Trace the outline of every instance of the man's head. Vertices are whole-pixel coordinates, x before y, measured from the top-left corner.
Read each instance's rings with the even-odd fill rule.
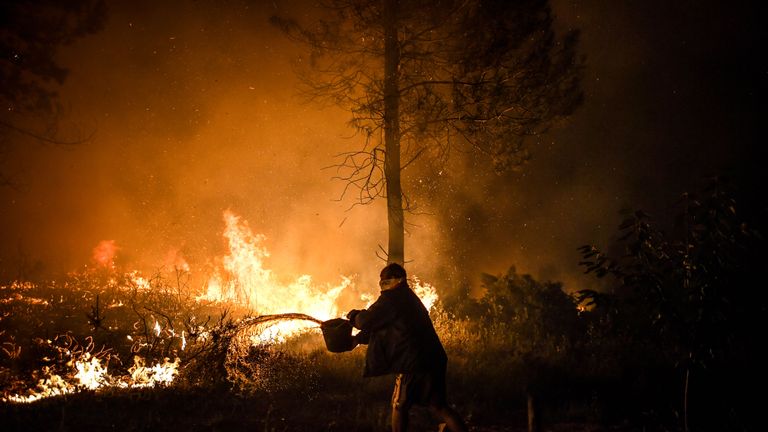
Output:
[[[403,279],[407,277],[405,269],[400,265],[396,263],[390,263],[381,270],[380,277],[382,279],[390,279],[394,278]]]
[[[386,266],[381,270],[380,277],[380,286],[382,290],[390,289],[400,284],[407,277],[405,269],[400,265],[396,263],[391,263]]]

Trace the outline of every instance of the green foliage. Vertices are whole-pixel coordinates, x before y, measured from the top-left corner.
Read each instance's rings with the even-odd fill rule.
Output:
[[[451,388],[456,390],[459,405],[467,408],[469,415],[479,418],[503,415],[507,420],[524,422],[527,395],[535,394],[551,418],[570,418],[576,413],[584,417],[594,417],[596,411],[589,403],[590,398],[580,382],[590,375],[595,366],[585,362],[586,326],[577,307],[576,299],[563,291],[560,283],[537,281],[529,275],[519,275],[513,267],[506,274],[498,276],[482,275],[485,291],[482,297],[474,299],[464,294],[459,299],[443,298],[432,313],[436,328],[448,353]],[[587,401],[576,407],[577,401]]]
[[[710,362],[725,359],[740,330],[734,326],[740,314],[759,312],[751,308],[765,309],[764,295],[758,294],[745,303],[744,291],[745,275],[755,271],[752,258],[759,249],[760,235],[737,211],[737,203],[725,184],[718,179],[706,189],[701,197],[686,193],[681,197],[673,234],[666,234],[655,226],[650,216],[641,211],[629,213],[620,226],[620,240],[626,253],[618,258],[609,257],[593,246],[581,246],[586,273],[595,273],[599,278],[610,274],[616,282],[613,293],[620,305],[609,311],[625,330],[656,344],[664,355],[670,355],[679,362],[688,361],[701,367]],[[606,304],[606,297],[592,292],[583,291],[580,298],[599,308]]]
[[[580,247],[586,272],[613,278],[612,291],[605,293],[581,291],[578,299],[590,308],[590,333],[594,335],[595,350],[604,352],[619,344],[625,347],[612,356],[618,367],[647,380],[646,386],[669,387],[668,376],[674,376],[682,390],[674,390],[680,397],[671,402],[672,389],[650,396],[656,409],[663,408],[666,399],[671,405],[670,410],[688,426],[689,381],[693,380],[696,416],[702,426],[740,429],[748,414],[748,402],[740,388],[745,381],[764,383],[766,377],[755,350],[763,337],[758,329],[764,328],[768,303],[765,290],[754,283],[765,278],[762,271],[766,254],[766,245],[758,227],[765,222],[765,208],[761,201],[750,202],[754,197],[742,195],[746,200],[737,202],[738,193],[718,177],[699,194],[683,194],[678,204],[672,228],[668,233],[659,229],[650,216],[642,211],[628,212],[620,227],[619,244],[625,253],[621,256],[611,256],[590,245]]]
[[[517,349],[526,355],[544,358],[554,358],[568,353],[574,344],[579,333],[579,323],[575,300],[563,291],[561,283],[545,282],[538,282],[529,275],[518,275],[513,267],[503,277],[484,276],[486,292],[480,303],[486,310],[486,317],[507,327],[511,333],[515,335]]]

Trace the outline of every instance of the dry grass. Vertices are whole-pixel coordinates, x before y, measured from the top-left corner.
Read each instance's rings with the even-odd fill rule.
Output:
[[[0,354],[0,392],[6,396],[34,387],[43,369],[70,377],[72,360],[87,352],[105,359],[112,374],[126,374],[134,356],[142,356],[149,363],[166,358],[181,358],[180,374],[169,388],[87,391],[28,404],[1,403],[0,410],[4,430],[173,430],[202,431],[223,430],[289,431],[298,430],[351,431],[387,430],[393,377],[362,379],[365,348],[359,347],[350,353],[328,353],[318,330],[280,344],[253,347],[239,351],[237,365],[231,362],[232,342],[242,330],[248,311],[196,302],[178,277],[172,283],[158,276],[140,287],[131,278],[92,274],[71,275],[65,282],[6,286],[0,289],[0,342],[6,350]],[[525,423],[526,366],[516,351],[515,335],[508,326],[469,319],[457,319],[439,310],[434,313],[435,326],[449,353],[448,387],[450,400],[477,431],[519,430]],[[588,421],[589,405],[554,406],[546,413],[554,422],[577,418]],[[427,413],[416,409],[413,414],[414,430],[433,430],[434,423]],[[187,344],[182,351],[182,330]]]

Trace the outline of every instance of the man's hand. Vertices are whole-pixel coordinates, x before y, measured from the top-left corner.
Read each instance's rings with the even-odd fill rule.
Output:
[[[353,309],[348,312],[346,316],[349,321],[354,325],[355,324],[355,320],[356,316],[362,311],[355,309]]]
[[[355,346],[358,345],[362,344],[367,345],[369,341],[369,332],[365,331],[361,331],[354,335],[353,338],[353,342]]]

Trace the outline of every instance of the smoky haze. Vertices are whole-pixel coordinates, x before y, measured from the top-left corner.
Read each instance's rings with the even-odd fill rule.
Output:
[[[583,276],[576,247],[592,243],[606,250],[616,241],[621,209],[645,209],[664,229],[668,227],[681,193],[701,191],[711,176],[726,176],[743,190],[744,198],[757,201],[764,180],[763,159],[756,157],[761,125],[765,115],[766,64],[757,46],[766,36],[760,12],[745,1],[727,6],[717,2],[678,1],[612,2],[559,0],[552,2],[556,29],[581,29],[580,51],[586,58],[584,77],[585,104],[563,125],[548,135],[529,141],[532,158],[522,171],[494,176],[487,161],[461,154],[442,175],[447,177],[434,223],[442,232],[437,249],[443,273],[451,275],[453,285],[468,281],[476,288],[480,270],[498,275],[512,265],[541,279],[563,281],[566,289],[599,288],[599,281]]]
[[[335,154],[360,146],[345,124],[348,115],[340,109],[301,103],[291,63],[302,53],[267,22],[274,13],[311,16],[312,10],[297,2],[186,2],[111,2],[105,30],[62,49],[58,61],[71,71],[60,92],[65,111],[61,129],[95,134],[84,144],[66,148],[42,146],[16,138],[7,162],[18,186],[2,189],[2,279],[57,273],[92,264],[92,249],[103,240],[115,240],[119,265],[149,271],[171,266],[182,256],[194,271],[209,269],[226,251],[222,215],[227,208],[247,221],[254,232],[265,234],[271,255],[266,265],[285,278],[308,273],[321,282],[337,282],[340,275],[359,275],[361,285],[374,285],[381,262],[375,252],[386,243],[386,213],[383,201],[349,210],[352,200],[337,202],[344,184],[330,181]],[[424,213],[410,216],[405,248],[410,271],[448,291],[466,282],[476,286],[480,272],[501,273],[511,266],[542,279],[563,281],[568,290],[591,286],[595,282],[581,275],[576,248],[583,243],[605,245],[613,238],[622,207],[643,206],[664,211],[676,195],[695,184],[702,175],[740,166],[750,146],[755,119],[752,85],[763,77],[750,77],[732,85],[740,67],[751,74],[755,63],[746,62],[752,33],[746,9],[724,12],[709,4],[692,9],[651,2],[644,6],[605,5],[600,2],[559,0],[553,3],[557,27],[582,29],[581,51],[586,57],[584,106],[555,132],[531,142],[533,159],[522,171],[496,175],[484,159],[458,151],[448,166],[437,168],[439,189],[420,188],[418,181],[428,168],[415,166],[403,180]],[[742,51],[732,49],[729,40],[741,42]],[[699,66],[721,64],[717,72]],[[734,108],[724,117],[723,102]]]
[[[66,149],[25,145],[15,148],[19,187],[2,191],[8,210],[4,215],[3,270],[7,278],[41,263],[47,271],[67,271],[90,263],[92,249],[103,239],[115,240],[119,264],[149,270],[168,265],[169,255],[182,255],[195,270],[209,264],[210,260],[225,253],[222,213],[228,208],[248,222],[254,232],[265,234],[272,257],[268,265],[278,273],[311,273],[319,278],[338,279],[340,274],[362,273],[361,268],[377,265],[373,251],[384,230],[374,206],[350,212],[337,202],[341,186],[329,182],[332,173],[321,169],[333,163],[333,156],[350,144],[343,111],[304,105],[295,97],[297,83],[289,63],[298,53],[267,21],[274,7],[249,7],[241,2],[215,8],[192,2],[178,4],[149,2],[143,7],[122,3],[112,4],[106,30],[62,50],[59,61],[71,71],[60,96],[68,111],[63,126],[96,132],[87,143]]]

